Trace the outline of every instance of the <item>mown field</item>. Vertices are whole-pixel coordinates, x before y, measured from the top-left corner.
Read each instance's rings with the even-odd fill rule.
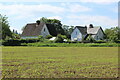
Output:
[[[5,78],[114,78],[118,77],[118,48],[116,47],[3,47],[2,50],[2,69],[3,67],[2,73],[2,77]]]

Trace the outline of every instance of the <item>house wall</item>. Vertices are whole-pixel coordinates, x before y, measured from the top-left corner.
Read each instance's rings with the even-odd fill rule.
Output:
[[[100,40],[104,39],[104,35],[101,29],[99,29],[97,33],[94,37],[95,40]]]
[[[76,30],[75,28],[71,35],[71,41],[77,41],[75,40],[80,41],[82,40],[82,35],[80,31],[78,29],[77,27]]]
[[[46,25],[44,25],[41,31],[40,35],[43,35],[41,36],[46,37],[46,36],[51,34],[49,32]]]
[[[21,37],[21,39],[27,39],[38,38],[37,36],[30,36],[26,37]]]

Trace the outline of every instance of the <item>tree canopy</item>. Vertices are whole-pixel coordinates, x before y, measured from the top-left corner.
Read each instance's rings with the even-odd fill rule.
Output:
[[[2,38],[3,40],[8,37],[12,37],[12,32],[11,32],[9,24],[7,19],[9,18],[5,16],[2,16],[0,13],[0,21],[1,27],[0,31],[2,35]]]
[[[48,19],[44,17],[43,17],[39,20],[47,24],[53,24],[56,29],[56,31],[59,33],[57,34],[61,34],[64,35],[64,31],[62,27],[61,21],[57,19]]]
[[[112,41],[120,40],[120,28],[118,27],[113,27],[109,29],[107,29],[105,30],[106,38],[107,40]]]

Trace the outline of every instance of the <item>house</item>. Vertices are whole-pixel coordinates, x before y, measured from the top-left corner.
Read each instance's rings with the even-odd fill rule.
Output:
[[[37,21],[35,22],[37,23],[31,23],[26,25],[21,35],[22,40],[23,39],[30,38],[37,38],[39,35],[43,35],[41,36],[46,37],[48,35],[57,36],[57,32],[54,26],[55,25],[50,24],[47,24],[43,22]]]
[[[100,27],[96,27],[91,24],[90,23],[89,27],[85,26],[86,27],[80,26],[76,26],[72,33],[71,34],[71,41],[80,41],[85,40],[90,34],[92,38],[96,40],[103,40],[104,38],[104,34],[105,36],[103,29]]]

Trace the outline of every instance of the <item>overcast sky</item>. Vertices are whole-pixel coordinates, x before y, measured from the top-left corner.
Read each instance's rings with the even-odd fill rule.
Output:
[[[9,22],[11,30],[14,29],[21,33],[21,28],[27,24],[28,23],[32,23],[37,22],[35,21],[39,19],[42,17],[50,18],[51,19],[56,18],[54,19],[59,19],[62,23],[63,24],[68,25],[79,26],[83,25],[88,25],[92,23],[95,26],[101,26],[103,29],[117,26],[118,24],[118,0],[99,0],[101,1],[95,0],[66,0],[62,1],[58,0],[31,0],[27,1],[21,0],[2,0],[4,1],[0,1],[0,14],[5,15],[8,17]]]

